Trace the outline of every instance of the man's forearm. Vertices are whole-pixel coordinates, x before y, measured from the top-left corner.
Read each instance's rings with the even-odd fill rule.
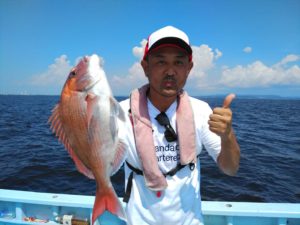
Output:
[[[233,131],[227,136],[229,137],[222,137],[221,140],[221,150],[220,154],[218,158],[218,164],[221,170],[226,174],[232,176],[234,176],[237,172],[239,168],[240,156],[240,149],[235,136],[234,132]]]

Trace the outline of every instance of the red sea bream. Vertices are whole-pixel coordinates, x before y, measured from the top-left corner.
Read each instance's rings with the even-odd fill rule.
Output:
[[[49,120],[52,130],[63,144],[76,164],[78,170],[89,178],[94,178],[96,182],[97,187],[92,219],[93,224],[97,218],[106,210],[124,220],[127,219],[111,183],[110,178],[121,166],[125,158],[126,153],[124,144],[118,137],[118,126],[117,119],[125,120],[124,113],[115,99],[114,99],[104,71],[100,65],[100,58],[96,55],[84,57],[71,71],[65,83],[61,94],[60,101],[55,107]]]

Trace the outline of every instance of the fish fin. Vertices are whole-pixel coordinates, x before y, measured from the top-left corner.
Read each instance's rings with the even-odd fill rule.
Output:
[[[91,93],[89,93],[86,97],[86,99],[85,99],[87,103],[87,119],[88,127],[89,127],[91,119],[93,115],[94,111],[94,102],[98,100],[98,97],[95,95]]]
[[[101,115],[101,108],[99,104],[98,104],[101,99],[101,97],[93,94],[88,94],[86,98],[87,104],[87,122],[88,132],[89,138],[94,139],[99,139],[98,134],[101,133],[101,123],[99,115]]]
[[[119,119],[123,121],[124,122],[126,121],[125,114],[119,103],[115,98],[111,97],[110,98],[110,103],[112,111],[113,116],[116,116],[117,115]]]
[[[53,133],[57,136],[60,142],[64,145],[68,152],[70,156],[73,160],[78,170],[86,176],[91,179],[94,179],[93,173],[85,166],[77,156],[69,143],[67,136],[64,131],[60,117],[60,104],[58,104],[53,108],[52,113],[47,122],[51,124],[51,129]]]
[[[116,155],[115,156],[112,166],[112,174],[110,175],[114,175],[120,168],[124,162],[126,158],[127,154],[127,150],[125,142],[124,142],[121,140],[119,140],[117,147]]]
[[[112,186],[110,187],[112,188],[98,189],[97,187],[96,194],[92,216],[92,224],[94,224],[94,223],[98,217],[102,215],[105,211],[109,211],[110,213],[115,215],[119,217],[121,219],[125,221],[127,221],[125,213],[121,203],[118,198]]]
[[[73,150],[69,145],[68,147],[66,147],[68,151],[76,166],[77,170],[86,176],[91,179],[95,179],[93,174],[91,170],[87,168],[77,156]]]
[[[70,146],[67,139],[64,129],[62,125],[62,123],[60,115],[60,105],[58,104],[53,108],[52,113],[52,114],[48,120],[48,123],[52,124],[50,126],[50,127],[52,131],[65,146],[68,149]],[[73,151],[72,152],[73,154]]]

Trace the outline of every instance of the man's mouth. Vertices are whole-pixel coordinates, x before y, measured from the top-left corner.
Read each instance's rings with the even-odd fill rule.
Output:
[[[170,88],[170,87],[174,87],[176,83],[177,82],[173,79],[171,78],[167,78],[165,79],[164,79],[163,83],[165,87]]]

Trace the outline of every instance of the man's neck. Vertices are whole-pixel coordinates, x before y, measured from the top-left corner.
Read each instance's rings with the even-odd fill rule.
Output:
[[[150,89],[147,94],[148,97],[152,104],[161,112],[165,112],[172,104],[173,103],[177,100],[177,95],[175,96],[165,96],[159,95],[156,93],[152,91],[151,93]]]

